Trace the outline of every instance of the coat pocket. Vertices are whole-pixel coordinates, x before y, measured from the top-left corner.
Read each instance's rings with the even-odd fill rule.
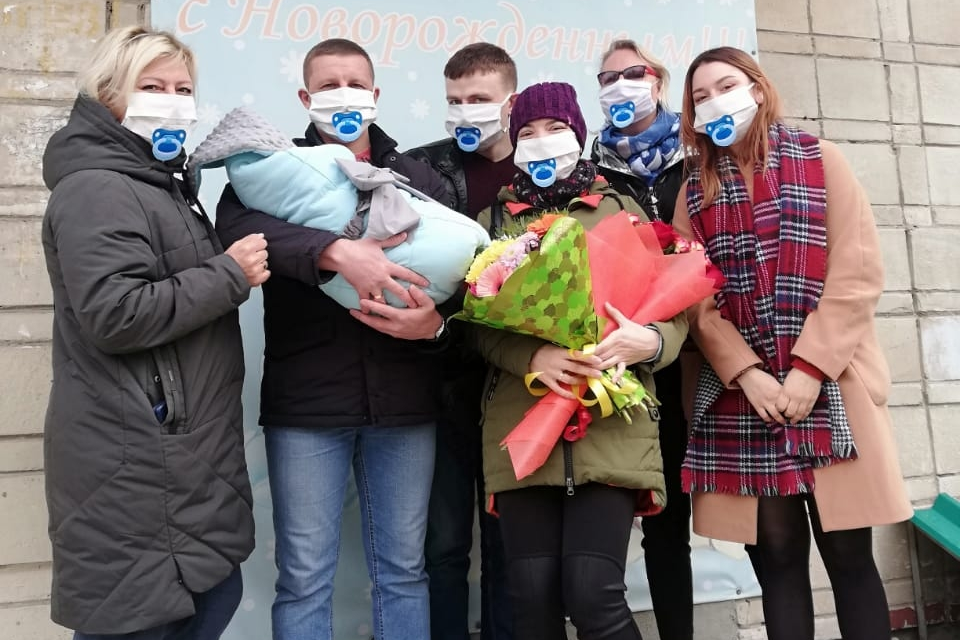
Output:
[[[882,357],[879,359],[852,361],[849,368],[860,383],[866,390],[875,405],[881,406],[887,403],[891,381],[890,374],[885,362]]]
[[[201,261],[199,255],[196,243],[192,241],[184,245],[174,249],[163,252],[158,257],[158,278],[162,280],[180,272],[199,265]]]
[[[221,416],[200,425],[188,433],[163,435],[162,440],[167,477],[172,479],[168,485],[166,499],[173,519],[179,521],[179,529],[187,531],[192,530],[203,531],[205,523],[203,518],[192,519],[190,509],[202,495],[211,501],[211,510],[218,504],[222,507],[231,501],[231,496],[239,497],[248,510],[252,505],[252,497],[247,472],[242,427],[242,417],[238,414]]]

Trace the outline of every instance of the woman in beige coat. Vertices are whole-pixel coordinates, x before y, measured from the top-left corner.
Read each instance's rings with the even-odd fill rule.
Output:
[[[912,514],[902,482],[886,404],[890,377],[874,331],[873,312],[882,289],[883,271],[874,220],[866,196],[836,147],[782,123],[778,94],[751,57],[735,48],[704,51],[690,66],[684,88],[683,137],[694,151],[685,199],[679,199],[673,223],[680,232],[702,241],[728,280],[720,293],[689,310],[690,332],[706,357],[695,391],[692,430],[683,472],[685,489],[693,494],[694,529],[702,535],[746,543],[763,590],[763,606],[769,640],[813,640],[813,609],[809,573],[810,524],[833,587],[841,632],[845,640],[873,640],[890,637],[887,603],[872,555],[870,526],[901,522]]]

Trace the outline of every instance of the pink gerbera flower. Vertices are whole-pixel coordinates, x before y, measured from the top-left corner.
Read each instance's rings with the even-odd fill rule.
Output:
[[[481,273],[476,282],[474,295],[478,297],[483,297],[494,296],[498,294],[503,284],[512,271],[509,267],[499,262],[495,262],[490,265]]]

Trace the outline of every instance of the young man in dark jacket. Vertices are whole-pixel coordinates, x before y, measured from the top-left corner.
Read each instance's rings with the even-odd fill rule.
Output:
[[[304,638],[330,640],[332,631],[332,592],[337,563],[344,489],[352,466],[358,488],[372,589],[373,622],[378,640],[429,638],[428,589],[423,557],[428,502],[435,454],[436,393],[441,364],[435,343],[445,335],[444,319],[417,285],[426,285],[422,277],[388,261],[382,249],[403,242],[404,233],[385,241],[343,239],[336,234],[283,222],[264,213],[245,209],[228,185],[218,206],[217,229],[224,240],[260,231],[269,240],[272,277],[264,291],[264,358],[260,421],[264,429],[276,535],[277,595],[272,611],[273,639]],[[407,176],[413,187],[443,202],[447,197],[443,184],[430,167],[397,153],[395,141],[374,123],[379,92],[369,55],[353,42],[334,38],[317,44],[304,59],[304,83],[298,95],[312,122],[298,145],[343,144],[358,158]],[[346,310],[316,287],[334,272],[339,272],[360,292],[362,310]],[[386,290],[405,300],[408,308],[396,309],[382,303]],[[408,292],[396,282],[395,277],[414,283]]]
[[[430,577],[432,640],[467,640],[469,634],[467,574],[469,570],[475,507],[479,505],[481,541],[481,637],[485,640],[504,640],[512,637],[511,610],[505,583],[505,570],[498,521],[484,510],[481,454],[480,399],[486,367],[479,355],[468,352],[456,339],[459,326],[454,325],[453,346],[446,351],[441,401],[442,412],[437,435],[437,453],[426,540],[426,569]],[[452,200],[452,207],[473,219],[495,201],[499,189],[510,182],[517,168],[513,165],[513,146],[505,132],[517,85],[516,64],[503,49],[488,43],[474,43],[453,54],[444,69],[447,105],[446,127],[450,137],[407,152],[410,156],[428,162],[443,178]]]

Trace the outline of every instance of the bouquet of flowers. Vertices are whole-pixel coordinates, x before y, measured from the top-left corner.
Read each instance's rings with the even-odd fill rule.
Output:
[[[587,233],[579,221],[560,212],[545,214],[524,227],[509,229],[476,258],[465,276],[468,287],[460,319],[518,333],[534,336],[567,348],[589,353],[615,326],[605,309],[608,302],[635,322],[644,323],[667,320],[718,289],[702,247],[677,236],[669,225],[655,226],[625,212],[604,219]],[[588,380],[588,390],[571,388],[575,399],[567,399],[534,384],[537,372],[526,375],[527,388],[535,395],[543,397],[500,444],[508,450],[518,480],[542,466],[561,436],[572,441],[584,437],[591,416],[587,408],[596,404],[604,418],[616,411],[627,423],[636,409],[645,409],[657,420],[656,402],[631,371],[618,376],[612,368],[599,379]]]

